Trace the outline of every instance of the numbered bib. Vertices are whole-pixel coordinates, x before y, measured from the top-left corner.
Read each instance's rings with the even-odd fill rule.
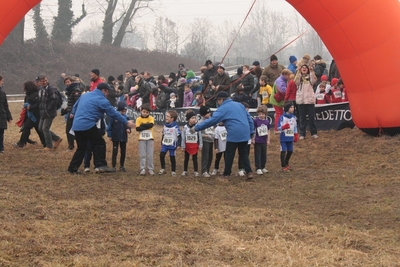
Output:
[[[342,98],[342,95],[340,91],[336,91],[333,93],[335,98]]]
[[[267,91],[263,91],[265,92],[262,92],[262,98],[264,99],[269,97],[269,95]]]
[[[148,140],[153,139],[152,132],[151,130],[143,130],[145,131],[141,131],[140,134],[140,140]]]
[[[268,127],[265,125],[261,125],[261,126],[257,128],[257,130],[258,136],[264,136],[268,135]]]
[[[285,132],[285,136],[292,137],[294,136],[294,130],[290,128],[291,129],[286,129]]]
[[[164,136],[163,141],[162,139],[162,144],[166,146],[173,146],[174,142],[174,139],[172,137]]]
[[[226,140],[227,136],[227,131],[222,131],[222,133],[221,131],[219,135],[221,140],[224,141]]]
[[[211,127],[206,129],[205,130],[205,134],[209,135],[213,135],[214,133],[213,127],[212,129]]]
[[[324,100],[325,95],[323,94],[317,94],[316,99],[319,100]]]
[[[186,143],[197,143],[198,141],[198,137],[197,133],[195,134],[189,134],[191,135],[187,134],[186,137]]]

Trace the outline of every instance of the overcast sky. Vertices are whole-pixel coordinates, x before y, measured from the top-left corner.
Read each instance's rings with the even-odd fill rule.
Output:
[[[153,0],[150,5],[154,8],[154,12],[148,10],[144,12],[138,20],[138,24],[147,28],[154,23],[156,16],[164,16],[179,24],[183,23],[187,25],[191,23],[194,18],[206,18],[211,20],[215,23],[227,21],[237,24],[242,22],[254,1],[255,0]],[[100,5],[106,6],[105,1],[99,0],[73,0],[73,8],[75,17],[80,16],[82,2],[84,1],[89,15],[77,26],[74,29],[74,33],[78,33],[84,28],[96,21],[100,27],[104,16],[104,11]],[[295,9],[284,0],[259,0],[255,3],[259,4],[264,3],[266,7],[289,16],[296,13]],[[42,16],[44,17],[46,25],[51,25],[53,17],[57,15],[57,11],[58,5],[56,0],[42,0]],[[34,33],[33,31],[32,16],[33,12],[31,10],[26,17],[26,38],[32,38]]]

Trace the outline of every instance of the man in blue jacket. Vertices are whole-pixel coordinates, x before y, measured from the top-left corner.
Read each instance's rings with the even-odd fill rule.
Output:
[[[225,154],[225,168],[223,174],[225,176],[230,176],[232,166],[235,156],[236,149],[238,149],[239,156],[242,162],[247,175],[247,179],[252,179],[253,177],[252,170],[250,164],[249,157],[247,153],[247,146],[248,142],[254,134],[254,122],[250,115],[242,104],[231,100],[227,92],[223,91],[218,93],[216,97],[219,107],[210,118],[192,128],[191,131],[200,131],[202,130],[218,124],[219,122],[223,122],[227,130],[227,140]]]
[[[94,156],[95,172],[100,173],[111,172],[115,172],[115,168],[108,167],[106,159],[106,145],[105,141],[97,127],[97,122],[102,119],[105,113],[111,118],[122,122],[131,128],[135,127],[135,123],[129,119],[129,121],[117,111],[115,109],[110,103],[107,98],[108,94],[111,89],[107,83],[99,83],[96,89],[89,93],[84,94],[78,99],[73,108],[71,113],[74,117],[73,125],[71,129],[74,133],[77,144],[77,149],[72,159],[68,168],[68,172],[72,174],[77,174],[79,168],[82,163],[86,151],[88,139],[94,144]]]

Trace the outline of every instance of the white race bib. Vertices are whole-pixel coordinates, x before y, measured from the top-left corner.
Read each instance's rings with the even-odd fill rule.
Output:
[[[265,92],[262,92],[262,98],[264,99],[269,97],[269,95],[267,91],[263,91]]]
[[[317,94],[316,97],[317,100],[324,100],[325,95],[323,94]]]
[[[283,131],[285,131],[285,136],[289,137],[293,137],[294,135],[294,130],[290,128]]]
[[[174,142],[174,138],[173,138],[170,136],[165,136],[164,134],[164,137],[162,141],[162,144],[166,146],[173,146]]]
[[[152,132],[151,130],[144,130],[140,132],[140,140],[148,140],[153,139]]]
[[[264,125],[259,126],[257,129],[258,136],[264,136],[268,135],[268,128],[267,126],[263,124]]]
[[[340,91],[336,91],[333,93],[335,98],[342,98],[342,95]]]
[[[227,131],[222,131],[222,133],[221,131],[219,135],[221,140],[224,141],[226,140],[227,136]]]
[[[186,137],[186,143],[197,143],[198,141],[198,137],[197,133],[193,134],[187,134]]]

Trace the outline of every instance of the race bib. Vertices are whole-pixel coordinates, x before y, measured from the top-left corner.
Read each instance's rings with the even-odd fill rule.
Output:
[[[221,140],[224,141],[226,140],[227,136],[227,131],[222,131],[222,133],[221,131],[219,135]]]
[[[213,135],[214,133],[214,131],[212,127],[205,129],[205,134],[209,135]]]
[[[140,134],[140,140],[148,140],[153,139],[152,132],[151,130],[143,130],[145,131],[141,131]]]
[[[189,134],[191,135],[186,135],[186,143],[197,143],[198,141],[198,135],[196,134]]]
[[[342,95],[340,91],[336,91],[333,93],[335,98],[342,98]]]
[[[286,129],[285,132],[285,136],[289,137],[293,137],[294,135],[294,130],[292,129]]]
[[[317,94],[316,97],[317,100],[324,100],[324,96],[325,98],[324,94]]]
[[[264,99],[269,97],[269,95],[267,91],[263,91],[265,92],[262,92],[262,98]]]
[[[162,139],[162,144],[166,146],[173,146],[174,142],[174,139],[172,137],[164,136],[163,141]]]
[[[265,125],[261,125],[261,126],[257,128],[257,130],[258,136],[264,136],[268,135],[268,127]]]

